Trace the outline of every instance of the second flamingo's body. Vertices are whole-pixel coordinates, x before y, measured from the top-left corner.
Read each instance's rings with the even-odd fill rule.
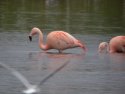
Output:
[[[125,53],[125,36],[115,36],[117,37],[113,37],[110,41],[109,44],[106,42],[104,42],[100,43],[99,48],[99,52],[103,52],[102,51],[106,50],[110,53]]]
[[[61,52],[66,49],[77,47],[80,47],[84,49],[85,51],[86,49],[84,44],[83,44],[78,40],[74,37],[68,33],[63,31],[53,31],[48,34],[46,40],[46,44],[43,43],[43,35],[39,28],[34,27],[31,31],[30,36],[29,34],[29,39],[32,40],[32,36],[36,34],[39,34],[39,46],[41,49],[46,51],[47,50],[52,49],[56,49],[60,52]]]

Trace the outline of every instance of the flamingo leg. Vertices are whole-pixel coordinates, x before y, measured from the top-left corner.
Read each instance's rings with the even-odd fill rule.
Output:
[[[61,52],[62,54],[62,50],[58,50],[60,54]]]

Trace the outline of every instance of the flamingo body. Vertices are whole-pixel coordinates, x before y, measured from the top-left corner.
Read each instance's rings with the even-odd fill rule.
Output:
[[[110,50],[110,53],[119,52],[125,53],[125,36],[117,36],[115,37],[110,40],[109,46]]]
[[[102,52],[104,49],[108,49],[106,50],[110,53],[125,53],[125,36],[115,36],[117,37],[113,37],[110,41],[109,44],[106,42],[104,42],[100,43],[99,48],[98,47],[99,52]]]
[[[61,52],[66,49],[70,48],[79,47],[84,48],[82,49],[86,50],[85,45],[84,45],[78,40],[74,37],[68,33],[63,31],[53,31],[48,34],[46,40],[46,44],[43,44],[43,35],[41,31],[39,30],[41,29],[39,29],[35,27],[35,28],[32,29],[30,35],[29,34],[30,37],[29,37],[31,41],[31,35],[32,36],[36,34],[39,34],[39,47],[43,50],[56,49],[60,52]]]

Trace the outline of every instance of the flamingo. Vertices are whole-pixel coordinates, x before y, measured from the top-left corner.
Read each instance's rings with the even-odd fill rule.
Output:
[[[109,43],[105,42],[100,43],[98,49],[99,52],[103,52],[105,50],[110,53],[125,53],[125,36],[115,36],[117,37],[113,37],[110,41]]]
[[[99,53],[106,52],[110,51],[109,50],[109,44],[106,42],[102,42],[99,44],[98,51]]]
[[[53,31],[51,32],[47,35],[46,44],[43,43],[43,34],[39,28],[36,27],[32,28],[32,29],[29,35],[29,40],[32,41],[32,36],[36,35],[37,33],[39,36],[39,46],[42,50],[46,51],[50,49],[56,49],[60,52],[58,53],[62,53],[63,50],[71,48],[80,47],[85,51],[86,51],[86,48],[84,44],[83,44],[78,40],[74,37],[68,33],[63,31]]]

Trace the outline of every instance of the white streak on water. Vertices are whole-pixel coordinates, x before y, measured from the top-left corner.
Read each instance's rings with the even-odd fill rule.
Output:
[[[5,64],[0,62],[0,66],[1,65],[8,70],[12,72],[11,73],[19,79],[27,89],[28,90],[23,91],[23,93],[30,94],[34,93],[39,91],[38,87],[37,89],[35,85],[30,84],[28,80],[19,72],[13,68],[12,68]]]
[[[50,78],[53,76],[62,69],[69,63],[69,60],[65,62],[60,66],[52,72],[45,76],[38,85],[34,85],[30,84],[28,80],[19,72],[13,68],[12,68],[7,65],[0,62],[0,66],[1,65],[8,70],[12,72],[11,73],[19,79],[24,85],[27,89],[22,91],[24,92],[22,93],[30,94],[35,93],[40,91],[40,89],[38,87],[44,83]]]

